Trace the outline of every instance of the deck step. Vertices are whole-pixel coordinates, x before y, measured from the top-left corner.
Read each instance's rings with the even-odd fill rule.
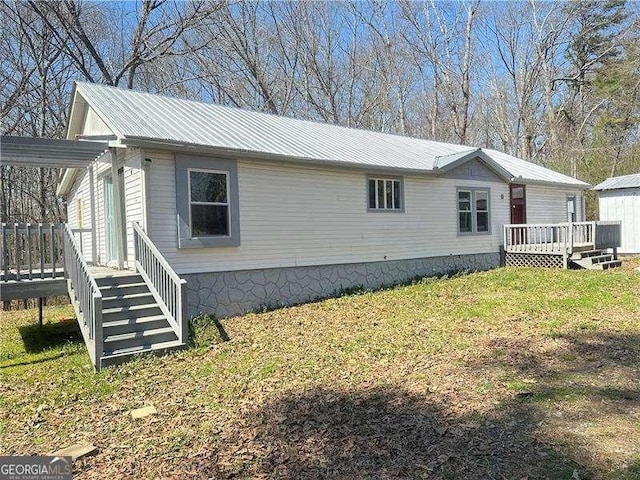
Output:
[[[148,292],[148,286],[143,282],[138,282],[134,283],[118,284],[103,286],[99,287],[100,291],[103,296],[103,298],[113,296],[120,294],[132,294],[139,293]]]
[[[574,253],[571,258],[573,260],[577,260],[589,257],[600,255],[602,254],[602,250],[601,249],[595,250],[597,249],[591,249],[593,250],[578,251],[574,252]]]
[[[133,355],[146,354],[163,355],[170,351],[180,349],[185,347],[185,344],[177,341],[172,341],[156,343],[150,346],[137,346],[126,348],[112,350],[111,352],[105,352],[104,356],[101,359],[101,366],[106,366],[120,364],[130,359]]]
[[[105,296],[103,293],[103,310],[120,307],[129,307],[139,305],[152,304],[156,302],[152,294],[148,290],[140,293],[127,293],[123,290],[109,292],[112,296]]]
[[[603,263],[604,262],[613,260],[613,255],[609,254],[605,254],[603,255],[597,255],[589,257],[589,259],[592,263],[593,264]]]
[[[605,270],[613,268],[620,267],[622,263],[620,260],[611,260],[609,261],[601,262],[593,265],[595,269],[600,269]]]
[[[105,336],[103,349],[106,354],[111,354],[118,350],[128,349],[134,347],[150,347],[156,344],[167,342],[177,341],[177,337],[174,331],[170,326],[159,328],[147,329],[136,332],[130,332]]]
[[[120,286],[135,283],[139,283],[144,282],[140,274],[134,273],[133,272],[130,274],[99,277],[95,277],[96,282],[99,287],[116,286]]]
[[[168,321],[164,315],[155,315],[157,316],[152,316],[103,322],[103,336],[113,335],[127,333],[136,332],[149,329],[163,328],[169,325]]]
[[[130,319],[134,319],[138,318],[159,315],[163,314],[160,308],[156,303],[148,303],[150,304],[134,305],[126,307],[118,307],[103,309],[103,321],[108,321]]]

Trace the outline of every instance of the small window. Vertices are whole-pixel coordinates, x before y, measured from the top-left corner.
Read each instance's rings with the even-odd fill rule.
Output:
[[[479,232],[489,232],[489,222],[488,199],[488,192],[479,190],[474,192],[475,194],[476,216],[476,230]]]
[[[488,189],[458,189],[457,194],[458,234],[481,234],[490,232],[490,193]]]
[[[459,226],[459,231],[462,233],[470,233],[473,231],[472,220],[472,210],[471,206],[472,192],[470,191],[458,191],[458,204]]]
[[[189,188],[191,231],[192,238],[211,236],[229,236],[230,226],[230,217],[228,195],[229,188],[228,181],[229,177],[228,172],[189,170]]]
[[[368,206],[369,210],[382,211],[402,211],[402,183],[401,179],[382,178],[374,178],[370,177],[368,180]]]

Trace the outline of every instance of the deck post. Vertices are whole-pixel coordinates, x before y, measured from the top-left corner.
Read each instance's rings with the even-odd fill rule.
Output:
[[[39,325],[42,329],[43,323],[43,299],[44,298],[40,297],[38,299],[38,313]]]
[[[567,244],[565,250],[567,250],[567,252],[572,253],[573,251],[574,241],[574,237],[573,230],[574,232],[573,223],[569,221],[568,228],[568,239]]]
[[[101,361],[103,354],[103,339],[102,316],[102,296],[98,293],[94,293],[91,300],[92,304],[92,318],[88,321],[94,322],[93,329],[93,337],[94,359],[95,368],[100,371],[101,367]]]
[[[122,202],[121,196],[123,193],[120,189],[117,160],[117,156],[115,148],[109,148],[111,164],[111,169],[113,188],[112,206],[115,219],[116,230],[117,268],[121,270],[124,268],[124,252],[123,229],[124,230],[121,206]]]
[[[97,265],[97,245],[96,222],[96,207],[95,196],[94,177],[94,173],[93,164],[88,167],[89,178],[90,198],[91,217],[90,215],[91,223],[91,257],[93,265]]]
[[[187,283],[184,279],[180,282],[179,297],[179,305],[181,321],[180,328],[181,326],[181,337],[180,341],[185,344],[189,341],[189,318],[188,313],[187,290]]]

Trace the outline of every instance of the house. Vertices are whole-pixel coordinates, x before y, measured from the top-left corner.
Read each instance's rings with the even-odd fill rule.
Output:
[[[592,188],[598,192],[599,202],[599,216],[602,221],[620,221],[622,225],[622,234],[619,252],[627,254],[640,254],[640,173],[609,178]]]
[[[51,140],[50,152],[70,151],[69,143],[102,152],[64,170],[57,193],[67,198],[68,223],[60,227],[64,252],[64,274],[93,362],[98,368],[136,352],[174,347],[186,343],[188,318],[203,313],[224,317],[266,307],[299,303],[356,287],[374,288],[456,270],[482,270],[499,266],[503,252],[507,263],[566,267],[572,263],[586,267],[597,261],[601,268],[618,265],[614,259],[598,254],[596,239],[600,226],[585,220],[584,193],[587,183],[495,150],[436,142],[301,120],[86,83],[75,83],[66,140]],[[40,144],[29,157],[32,138],[15,147],[15,160],[40,159],[46,147]],[[20,265],[6,269],[3,282],[24,280]],[[12,149],[3,148],[4,161],[12,158]],[[26,233],[23,227],[15,227],[15,238]]]

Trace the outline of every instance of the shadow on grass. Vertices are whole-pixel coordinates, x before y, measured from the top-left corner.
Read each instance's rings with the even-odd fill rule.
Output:
[[[362,391],[345,392],[321,389],[288,396],[257,408],[247,414],[229,431],[223,432],[220,450],[195,459],[192,465],[200,474],[216,478],[247,477],[295,479],[312,478],[453,478],[477,479],[492,478],[571,478],[575,469],[583,480],[591,474],[583,467],[537,440],[532,430],[539,420],[535,410],[518,404],[483,415],[457,416],[449,409],[426,396],[417,395],[399,388],[388,387]]]
[[[23,341],[25,349],[27,353],[38,353],[53,348],[62,346],[69,343],[75,343],[83,341],[76,319],[65,319],[52,323],[46,323],[41,327],[37,324],[31,325],[27,325],[19,327],[19,331]]]
[[[204,314],[193,318],[189,323],[189,347],[200,347],[227,342],[230,341],[230,338],[221,322],[214,316]]]

